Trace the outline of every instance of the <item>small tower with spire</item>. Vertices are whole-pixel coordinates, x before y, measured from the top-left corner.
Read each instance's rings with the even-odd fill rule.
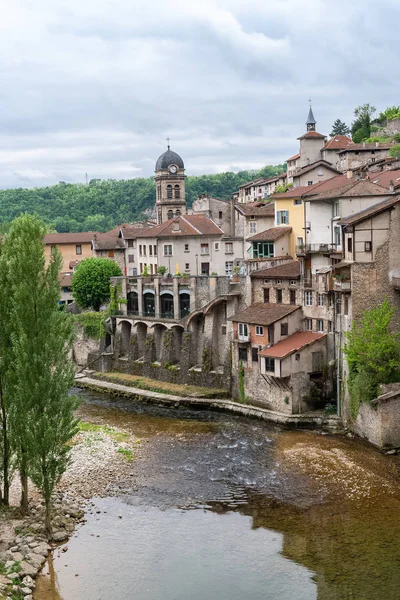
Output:
[[[310,105],[306,125],[306,133],[299,137],[300,145],[300,156],[297,162],[298,167],[301,168],[314,163],[322,159],[321,151],[325,144],[325,136],[316,131],[316,122],[311,105],[311,100],[309,100]]]
[[[307,131],[316,131],[316,121],[313,114],[311,103],[311,99],[309,100],[310,106],[308,116],[306,123]]]

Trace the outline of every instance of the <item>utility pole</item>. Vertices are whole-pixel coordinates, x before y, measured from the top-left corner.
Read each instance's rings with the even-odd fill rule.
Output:
[[[86,185],[88,185],[88,173],[87,172],[85,173]]]

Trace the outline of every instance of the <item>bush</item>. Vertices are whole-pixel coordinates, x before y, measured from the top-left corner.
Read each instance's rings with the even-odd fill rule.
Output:
[[[119,266],[114,262],[105,258],[86,258],[78,266],[72,278],[72,291],[74,298],[80,307],[84,309],[92,309],[97,312],[99,311],[101,306],[110,300],[110,277],[122,276],[122,272]]]

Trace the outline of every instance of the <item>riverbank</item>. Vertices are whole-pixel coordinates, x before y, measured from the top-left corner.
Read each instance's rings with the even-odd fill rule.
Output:
[[[44,507],[39,494],[32,485],[30,489],[30,514],[24,517],[19,512],[18,505],[20,490],[18,479],[13,482],[11,490],[11,507],[0,512],[0,600],[32,600],[35,586],[35,579],[51,551],[59,544],[68,540],[79,524],[85,522],[85,512],[90,512],[90,498],[109,496],[120,480],[129,476],[131,463],[140,451],[140,440],[122,428],[116,428],[93,422],[81,421],[79,432],[72,441],[71,460],[69,467],[57,488],[53,503],[53,538],[48,541],[44,528]]]
[[[342,431],[342,420],[335,415],[324,413],[322,411],[298,415],[293,415],[270,410],[249,404],[242,404],[228,399],[198,396],[187,396],[156,392],[138,388],[128,382],[124,384],[118,383],[106,378],[102,375],[92,372],[89,376],[82,374],[76,377],[76,386],[98,392],[104,392],[116,396],[129,397],[135,400],[153,403],[174,407],[184,406],[209,410],[224,411],[248,417],[256,418],[273,423],[290,427],[323,427],[331,431]]]

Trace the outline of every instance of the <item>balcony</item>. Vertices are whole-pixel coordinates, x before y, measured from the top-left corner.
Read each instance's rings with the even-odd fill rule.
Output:
[[[341,280],[343,279],[334,279],[333,282],[333,289],[336,291],[340,291],[344,292],[351,291],[351,280],[349,279]]]
[[[250,341],[250,337],[249,334],[245,335],[246,334],[238,334],[238,341],[241,343],[248,343]]]
[[[328,254],[334,252],[341,252],[341,245],[337,244],[319,243],[315,243],[313,244],[303,244],[296,246],[296,255],[300,256],[312,253],[326,253]]]

